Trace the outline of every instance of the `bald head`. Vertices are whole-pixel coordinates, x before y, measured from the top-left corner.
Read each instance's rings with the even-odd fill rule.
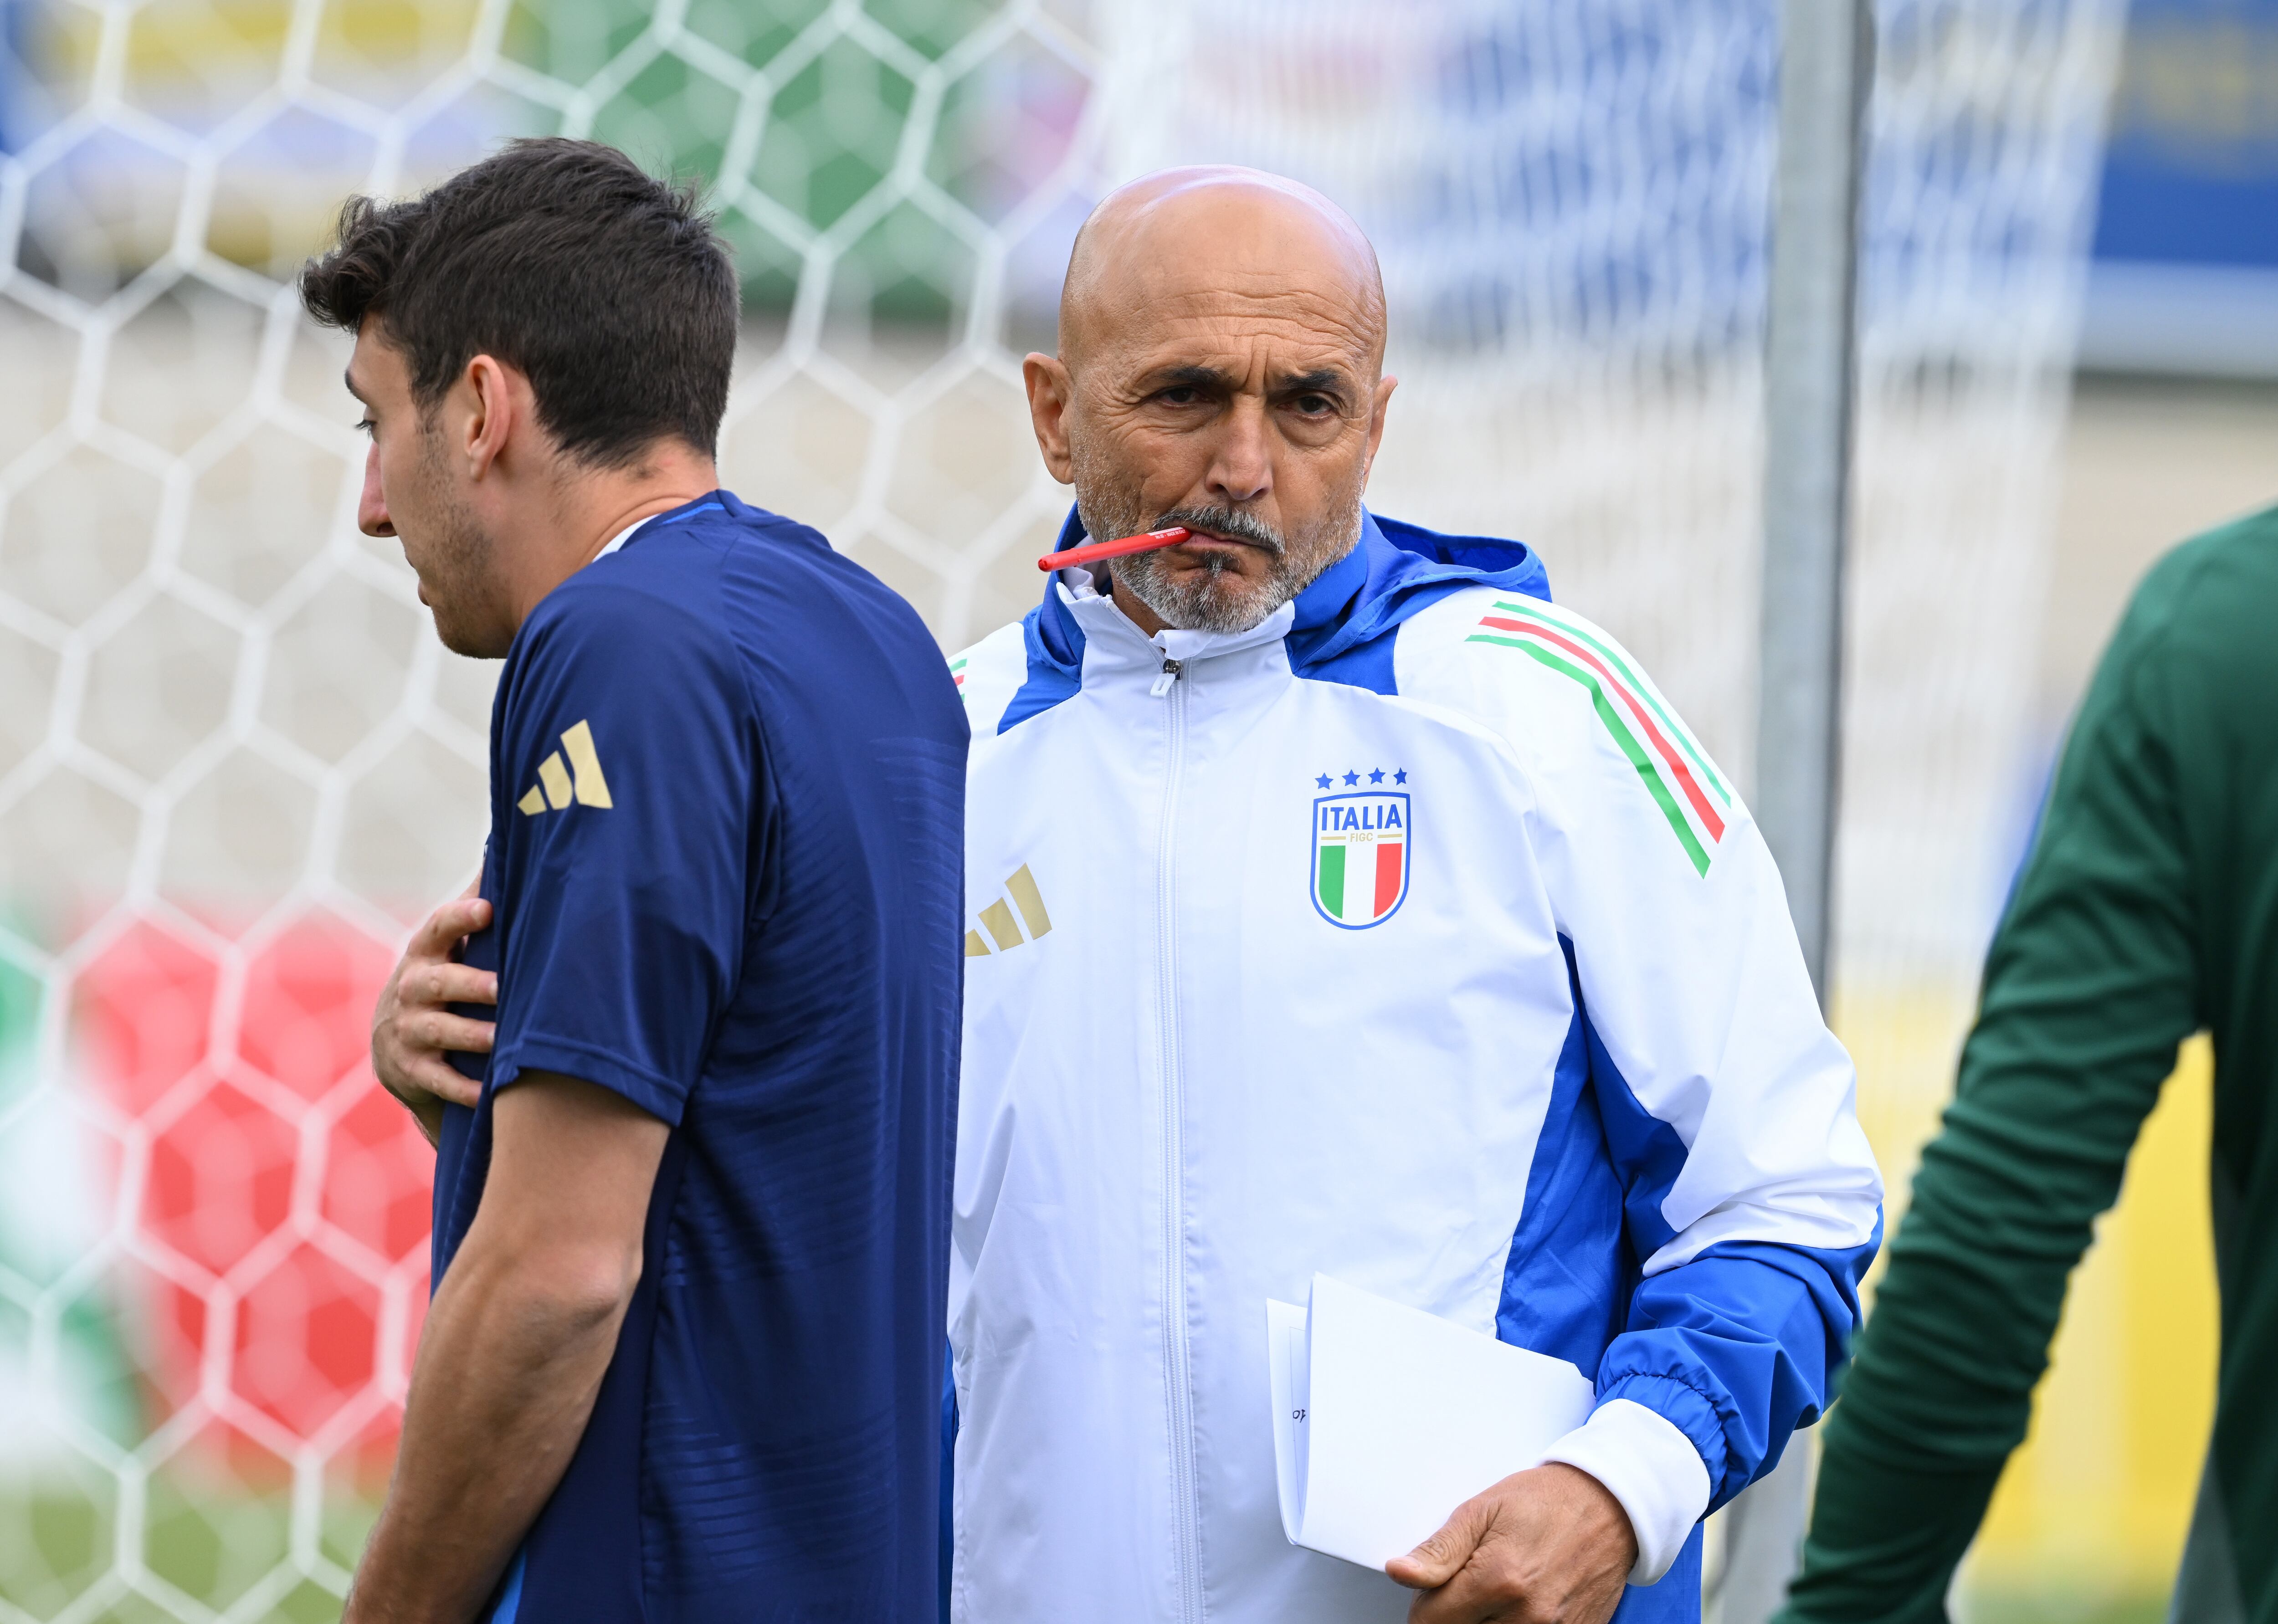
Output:
[[[1372,377],[1382,366],[1386,301],[1373,247],[1349,215],[1323,194],[1294,180],[1237,165],[1168,169],[1128,183],[1102,200],[1077,234],[1065,281],[1059,315],[1059,357],[1073,368],[1095,347],[1116,342],[1131,327],[1230,304],[1249,304],[1259,316],[1291,315],[1326,331],[1342,331]]]

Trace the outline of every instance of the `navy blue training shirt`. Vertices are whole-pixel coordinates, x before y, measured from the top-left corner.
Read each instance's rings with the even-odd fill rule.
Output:
[[[653,520],[554,591],[526,620],[508,655],[493,713],[491,833],[480,886],[495,915],[465,957],[501,975],[496,1036],[476,1109],[448,1110],[436,1170],[432,1273],[440,1283],[483,1195],[496,1092],[536,1069],[603,1085],[672,1126],[647,1215],[643,1273],[582,1443],[484,1615],[493,1620],[929,1620],[936,1613],[940,1393],[961,984],[962,791],[967,728],[945,661],[909,606],[811,530],[718,492]]]

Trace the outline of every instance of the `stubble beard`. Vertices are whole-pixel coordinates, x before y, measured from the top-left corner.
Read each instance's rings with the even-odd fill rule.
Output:
[[[1077,440],[1070,446],[1079,515],[1090,537],[1101,540],[1181,524],[1253,545],[1267,557],[1266,573],[1257,579],[1231,571],[1232,557],[1217,550],[1204,555],[1204,568],[1172,571],[1162,551],[1139,553],[1112,561],[1112,577],[1170,628],[1235,635],[1255,629],[1349,551],[1359,534],[1363,479],[1357,476],[1315,526],[1299,537],[1285,537],[1242,509],[1185,507],[1161,514],[1144,513],[1115,490],[1109,473]]]
[[[424,545],[418,572],[440,641],[455,653],[475,658],[500,658],[504,652],[485,629],[497,621],[493,570],[493,545],[470,503],[451,484],[445,469],[440,431],[424,434],[417,473],[424,506],[432,516],[423,527],[432,538]]]

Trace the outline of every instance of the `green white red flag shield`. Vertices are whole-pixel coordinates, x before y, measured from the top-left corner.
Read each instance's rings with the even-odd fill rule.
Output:
[[[1411,804],[1410,794],[1363,791],[1318,797],[1312,800],[1311,891],[1317,911],[1332,924],[1346,929],[1365,928],[1380,923],[1395,912],[1407,892],[1410,877]]]

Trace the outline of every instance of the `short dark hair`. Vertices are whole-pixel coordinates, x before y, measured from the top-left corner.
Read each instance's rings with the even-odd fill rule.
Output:
[[[304,306],[320,323],[353,332],[375,316],[409,362],[415,402],[431,411],[476,355],[491,354],[529,377],[541,424],[564,453],[593,467],[625,466],[657,440],[672,436],[712,454],[726,402],[737,337],[738,288],[731,261],[692,185],[670,186],[650,176],[623,153],[596,142],[553,138],[517,141],[413,200],[393,202],[353,196],[340,211],[338,246],[304,265],[298,286]]]

